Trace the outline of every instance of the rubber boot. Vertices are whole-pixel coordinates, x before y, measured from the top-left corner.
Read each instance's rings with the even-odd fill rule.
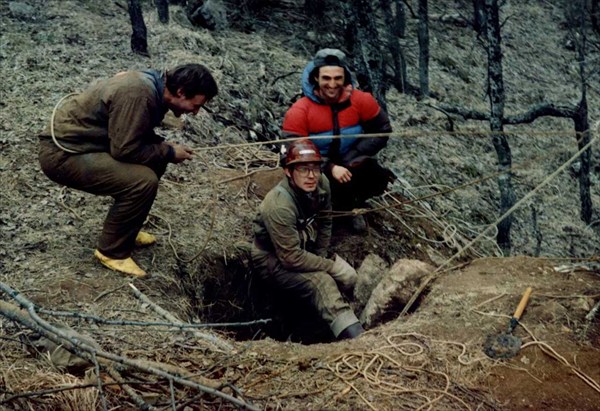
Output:
[[[351,223],[352,225],[352,231],[357,234],[361,234],[366,232],[367,228],[366,221],[364,217],[364,216],[359,214],[352,217]]]
[[[113,259],[106,256],[102,254],[99,250],[95,250],[94,256],[99,260],[101,264],[110,269],[116,271],[139,278],[145,277],[147,275],[145,271],[140,268],[131,257],[124,259]]]
[[[349,339],[355,338],[362,334],[365,331],[360,322],[359,322],[352,324],[344,329],[338,336],[338,340]]]
[[[152,245],[156,243],[157,239],[155,236],[149,233],[142,231],[140,231],[137,235],[135,241],[135,245],[139,247],[143,247]]]

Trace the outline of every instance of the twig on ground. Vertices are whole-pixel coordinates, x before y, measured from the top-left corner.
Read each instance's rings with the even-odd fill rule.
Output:
[[[177,325],[184,324],[178,318],[153,302],[144,294],[131,283],[129,285],[132,289],[135,296],[143,302],[149,305],[151,309],[161,316]],[[233,346],[224,340],[216,336],[207,333],[203,333],[196,331],[190,331],[195,337],[209,342],[212,347],[217,347],[219,351],[229,353],[233,351]]]
[[[600,308],[600,302],[599,300],[585,317],[585,320],[588,322],[592,322],[597,315]]]
[[[147,321],[123,320],[110,320],[94,315],[77,312],[67,311],[57,311],[40,308],[36,306],[37,312],[51,316],[58,317],[69,317],[91,321],[98,324],[102,324],[124,326],[155,327],[165,327],[182,329],[209,328],[216,328],[239,327],[252,326],[260,324],[267,324],[273,320],[270,318],[243,322],[215,323],[177,323],[169,322]]]
[[[103,387],[103,383],[100,377],[100,365],[96,356],[96,352],[92,350],[91,353],[91,359],[94,365],[95,370],[96,374],[97,386],[99,393],[102,405],[102,409],[105,411],[109,410],[108,409],[105,393]]]
[[[108,295],[121,289],[125,287],[126,285],[127,284],[123,284],[119,286],[109,290],[107,290],[99,294],[93,301],[94,302],[96,302],[101,299]]]
[[[42,396],[67,391],[97,387],[97,382],[92,383],[60,386],[58,387],[41,390],[16,393],[0,400],[0,404],[7,404],[19,398],[28,398]],[[127,385],[147,385],[147,382],[131,381],[117,381],[113,383],[103,383],[103,387],[118,386],[123,387]]]
[[[121,376],[117,370],[110,366],[106,368],[108,373],[117,383],[121,384],[125,391],[138,407],[142,410],[154,410],[155,408],[148,404],[127,384],[123,384],[123,380]]]

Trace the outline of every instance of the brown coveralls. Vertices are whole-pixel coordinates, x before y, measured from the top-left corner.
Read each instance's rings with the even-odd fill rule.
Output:
[[[293,189],[286,178],[268,193],[260,206],[254,222],[255,241],[251,251],[254,268],[260,277],[293,296],[309,303],[326,322],[336,337],[347,327],[359,321],[350,307],[341,295],[340,290],[349,291],[355,286],[356,278],[341,278],[330,273],[334,261],[325,257],[330,243],[332,222],[330,216],[321,216],[314,218],[320,211],[331,211],[331,193],[328,179],[321,175],[316,192],[309,194]]]
[[[107,215],[97,249],[110,258],[122,259],[130,256],[135,243],[135,239],[153,204],[158,188],[158,182],[168,163],[174,159],[174,150],[153,132],[153,128],[160,124],[167,110],[163,100],[164,80],[156,69],[142,72],[126,72],[96,83],[80,94],[70,98],[57,110],[53,124],[55,135],[60,145],[77,153],[69,153],[56,146],[51,138],[50,124],[40,136],[39,160],[43,171],[51,180],[66,186],[94,194],[112,196],[115,200]]]

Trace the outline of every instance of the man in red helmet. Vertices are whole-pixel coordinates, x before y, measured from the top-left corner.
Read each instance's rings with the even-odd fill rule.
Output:
[[[335,49],[323,49],[317,52],[313,60],[305,67],[302,77],[302,88],[304,96],[292,105],[285,115],[282,130],[285,137],[302,136],[341,136],[341,138],[322,138],[314,140],[325,159],[324,170],[331,183],[334,210],[349,210],[363,207],[366,199],[383,193],[389,184],[395,177],[391,171],[380,166],[374,156],[386,146],[388,138],[386,134],[392,131],[388,116],[371,94],[355,89],[345,55],[342,51]],[[353,228],[357,231],[363,231],[366,227],[363,217],[359,215],[352,220]],[[381,134],[375,137],[356,136],[362,134]]]
[[[357,280],[357,272],[337,254],[333,259],[327,258],[331,235],[331,201],[329,181],[321,172],[323,160],[318,149],[313,142],[307,139],[300,139],[291,143],[287,149],[284,164],[285,178],[265,196],[254,221],[255,239],[251,254],[256,273],[265,281],[313,307],[321,318],[326,321],[335,337],[339,339],[354,338],[364,331],[358,319],[341,294],[351,292]]]

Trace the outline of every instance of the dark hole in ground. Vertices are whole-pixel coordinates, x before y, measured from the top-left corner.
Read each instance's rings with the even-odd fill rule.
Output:
[[[229,250],[227,260],[221,255],[206,256],[199,271],[191,275],[182,267],[180,277],[193,311],[192,315],[210,323],[226,323],[249,322],[261,319],[270,319],[270,323],[225,328],[231,337],[240,340],[260,339],[268,337],[280,341],[290,341],[306,344],[330,342],[334,340],[328,325],[321,321],[311,307],[294,300],[293,296],[283,294],[261,281],[256,275],[252,275],[247,250],[241,247],[234,252]],[[347,259],[357,269],[369,253],[376,253],[390,265],[400,258],[406,257],[428,261],[428,257],[411,241],[401,235],[390,238],[390,222],[383,222],[369,215],[369,229],[367,233],[355,234],[343,224],[335,223],[332,241],[332,251],[338,253]],[[382,322],[392,321],[398,316],[403,307],[397,305],[382,317]],[[364,307],[353,301],[349,301],[358,317]],[[418,307],[425,294],[424,292],[411,308],[410,313],[414,312]]]
[[[334,341],[328,326],[322,322],[311,309],[263,283],[257,277],[251,275],[250,264],[247,252],[233,246],[237,251],[228,250],[227,260],[221,255],[206,256],[200,272],[187,278],[196,278],[194,285],[181,287],[189,294],[194,316],[202,319],[206,322],[247,322],[262,319],[271,319],[268,324],[227,328],[230,337],[240,340],[259,339],[268,337],[280,341],[290,341],[308,344]],[[429,256],[424,250],[420,240],[405,229],[406,222],[401,222],[385,213],[376,212],[366,215],[368,230],[364,233],[358,234],[353,232],[348,221],[334,218],[334,227],[332,239],[331,252],[340,254],[357,269],[368,254],[377,254],[390,266],[402,257],[431,263]],[[436,238],[439,234],[439,227],[430,225],[426,220],[412,221],[411,225],[421,231],[427,238]],[[404,306],[396,304],[388,308],[378,323],[383,323],[396,319]],[[428,292],[426,289],[411,307],[409,313],[416,311]],[[358,317],[364,307],[355,302],[349,301]],[[437,250],[440,255],[451,256],[454,251],[443,247]]]

